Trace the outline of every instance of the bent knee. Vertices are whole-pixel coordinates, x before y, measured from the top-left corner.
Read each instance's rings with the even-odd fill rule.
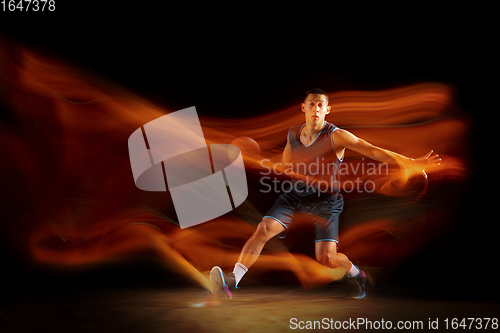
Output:
[[[268,240],[273,237],[280,233],[284,230],[284,228],[279,222],[273,221],[275,220],[269,221],[263,220],[263,221],[259,223],[256,230],[254,234],[255,237]]]
[[[327,254],[329,253],[317,257],[318,262],[330,268],[337,268],[341,266],[336,254]]]
[[[257,237],[262,238],[270,239],[272,237],[271,235],[271,231],[269,227],[266,223],[262,222],[261,221],[258,225],[254,235]]]

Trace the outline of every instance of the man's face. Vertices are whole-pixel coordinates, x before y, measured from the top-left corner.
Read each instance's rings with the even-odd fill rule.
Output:
[[[319,94],[309,94],[306,99],[304,103],[302,103],[302,110],[305,114],[306,118],[306,122],[317,123],[322,123],[324,120],[326,115],[330,112],[331,108],[328,104],[326,96]]]

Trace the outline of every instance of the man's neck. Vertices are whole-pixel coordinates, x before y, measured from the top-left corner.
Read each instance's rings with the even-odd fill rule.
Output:
[[[308,134],[317,134],[323,127],[325,123],[325,120],[324,120],[320,123],[309,123],[306,121],[304,132]]]
[[[317,124],[311,124],[306,122],[306,124],[302,130],[300,137],[301,142],[305,145],[309,145],[310,144],[316,139],[319,134],[325,123],[325,121],[321,122],[323,123]]]

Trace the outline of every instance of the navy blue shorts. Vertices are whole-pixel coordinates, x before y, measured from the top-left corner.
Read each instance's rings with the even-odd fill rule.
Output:
[[[278,237],[284,238],[288,232],[289,228],[293,225],[294,219],[298,212],[309,214],[311,218],[310,223],[314,226],[315,236],[315,242],[326,241],[335,241],[338,245],[338,234],[339,216],[342,211],[344,205],[342,195],[338,194],[318,197],[317,195],[313,196],[305,197],[298,195],[293,191],[289,191],[281,194],[271,208],[264,217],[271,218],[283,225],[287,229]]]

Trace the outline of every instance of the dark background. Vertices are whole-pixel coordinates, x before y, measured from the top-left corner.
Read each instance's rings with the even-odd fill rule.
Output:
[[[491,68],[486,61],[487,50],[482,22],[473,24],[462,15],[453,15],[449,12],[425,11],[410,18],[407,11],[383,16],[320,6],[290,8],[205,8],[155,7],[149,3],[129,5],[86,2],[78,4],[58,1],[56,12],[32,13],[0,13],[0,36],[9,42],[24,44],[47,56],[63,59],[117,83],[150,101],[173,110],[195,105],[200,116],[243,118],[281,109],[301,101],[304,92],[313,87],[320,87],[327,91],[344,90],[375,90],[397,87],[420,82],[440,82],[452,86],[456,103],[468,116],[472,124],[471,148],[474,153],[477,146],[482,146],[483,118],[488,116],[488,109],[485,105],[485,92],[491,84]],[[446,297],[491,299],[490,277],[494,270],[493,263],[498,251],[495,247],[495,217],[488,216],[486,209],[492,188],[483,185],[478,155],[471,163],[470,178],[464,185],[465,205],[455,208],[460,212],[449,234],[438,243],[411,258],[402,266],[393,283],[419,292],[423,286],[439,290]],[[10,266],[16,273],[11,278],[13,285],[34,272],[15,261],[6,248],[2,254],[6,272]],[[130,279],[122,278],[121,286],[137,283],[130,273]],[[68,283],[67,289],[76,287]]]

